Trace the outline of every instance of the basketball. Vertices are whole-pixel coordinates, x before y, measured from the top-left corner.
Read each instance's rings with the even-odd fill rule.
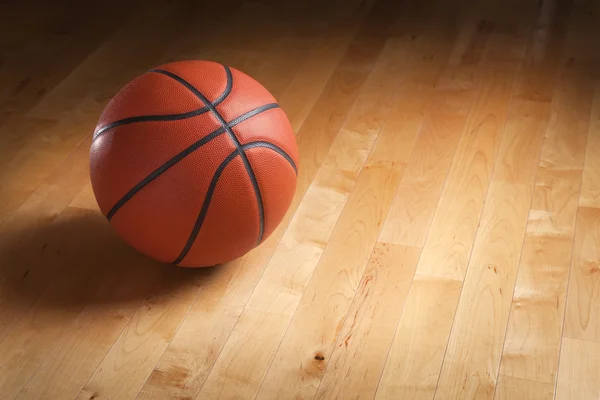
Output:
[[[110,100],[100,117],[94,132],[90,152],[90,178],[98,206],[118,235],[132,247],[158,261],[189,267],[202,267],[225,263],[240,257],[267,239],[282,220],[292,201],[296,187],[298,152],[294,133],[288,118],[269,91],[251,77],[236,69],[210,61],[181,61],[158,66],[128,83]]]

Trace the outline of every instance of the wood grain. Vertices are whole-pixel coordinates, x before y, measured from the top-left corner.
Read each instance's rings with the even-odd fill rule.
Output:
[[[577,209],[578,197],[581,181],[592,94],[589,82],[572,63],[563,72],[554,95],[553,106],[543,148],[527,226],[502,357],[501,374],[540,382],[555,383],[564,313],[564,307]]]
[[[559,370],[555,397],[557,400],[576,399],[597,399],[600,392],[600,383],[597,372],[600,368],[600,343],[596,342],[590,342],[564,337],[562,343]]]
[[[471,112],[453,161],[431,225],[430,232],[425,242],[421,259],[416,274],[460,280],[464,278],[475,235],[491,177],[494,163],[503,131],[503,122],[508,111],[510,92],[515,73],[487,69],[482,79],[482,86]]]
[[[600,208],[600,84],[596,84],[594,88],[594,100],[591,114],[589,132],[587,143],[587,148],[585,158],[585,166],[579,203],[580,206],[587,207]]]
[[[285,336],[256,398],[285,398],[293,395],[297,397],[314,397],[325,367],[334,348],[336,339],[343,324],[368,259],[378,236],[381,225],[401,176],[403,168],[401,163],[379,162],[372,162],[365,167],[358,180],[356,188],[352,193],[317,267],[303,295]]]
[[[69,242],[78,250],[62,249],[61,261],[65,264],[81,268],[82,253],[94,256],[96,262],[86,262],[86,273],[80,273],[80,277],[68,279],[54,290],[49,290],[32,310],[33,315],[44,315],[48,309],[59,305],[75,309],[88,302],[86,306],[54,345],[49,347],[51,351],[21,392],[20,398],[75,398],[123,331],[146,297],[170,293],[176,302],[193,302],[201,289],[206,277],[202,271],[176,270],[152,261],[128,247],[114,235],[104,218],[99,212],[78,208],[68,208],[65,212],[69,217],[62,229],[73,235],[78,235]],[[45,326],[36,321],[36,331],[49,339],[53,336],[43,332],[59,326],[57,318]],[[65,267],[57,272],[62,276],[76,275],[73,270]],[[57,234],[65,234],[58,229]]]
[[[485,69],[481,74],[477,97],[470,113],[444,186],[416,272],[415,284],[419,279],[440,286],[440,296],[445,300],[428,302],[424,300],[418,286],[411,290],[393,342],[377,396],[383,398],[398,396],[403,397],[433,398],[461,288],[460,282],[464,277],[498,150],[511,97],[511,89],[517,69],[509,70],[506,65],[504,69]],[[486,50],[469,41],[473,36],[463,35],[459,38],[470,45],[456,47],[450,62],[460,65],[481,57],[475,53]],[[412,327],[431,324],[436,321],[435,335],[425,335]],[[397,370],[406,371],[397,379]],[[469,71],[463,66],[456,69]],[[423,303],[428,307],[424,312]]]
[[[488,399],[493,397],[510,305],[525,229],[537,164],[536,159],[529,155],[539,153],[550,106],[546,103],[526,101],[516,101],[511,108],[494,171],[466,275],[436,393],[435,398],[479,397]],[[523,135],[524,130],[530,134]]]
[[[599,288],[600,282],[600,209],[581,207],[578,211],[572,262],[566,305],[565,325],[563,335],[570,338],[600,342],[600,292]]]
[[[432,399],[437,385],[441,364],[444,354],[462,285],[460,281],[443,278],[420,276],[416,276],[413,282],[400,320],[394,337],[377,392],[376,399],[404,398],[427,399]]]
[[[381,239],[386,242],[418,247],[422,247],[435,211],[443,185],[455,151],[464,128],[476,90],[440,91],[435,95],[417,141],[395,198],[383,228]]]
[[[137,311],[78,395],[77,399],[109,398],[132,399],[136,398],[144,383],[174,335],[178,327],[177,323],[183,319],[194,299],[181,300],[170,296],[159,296],[146,299]]]
[[[498,378],[496,393],[494,399],[497,400],[510,400],[516,398],[526,400],[550,400],[554,399],[554,385],[549,383],[540,382],[507,376],[500,374]]]
[[[357,291],[328,363],[321,383],[317,392],[316,399],[335,398],[371,399],[376,391],[397,322],[396,316],[400,315],[410,287],[420,252],[419,248],[381,243],[377,243],[375,247]]]

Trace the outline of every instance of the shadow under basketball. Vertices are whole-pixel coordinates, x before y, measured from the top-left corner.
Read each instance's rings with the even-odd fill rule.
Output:
[[[148,297],[166,295],[185,298],[197,296],[200,287],[218,267],[193,269],[183,268],[157,262],[134,250],[115,234],[106,220],[99,211],[77,208],[68,208],[52,220],[42,221],[38,218],[10,222],[15,229],[6,229],[7,236],[0,246],[0,315],[13,308],[20,309],[33,304],[42,308],[98,306],[135,306]]]

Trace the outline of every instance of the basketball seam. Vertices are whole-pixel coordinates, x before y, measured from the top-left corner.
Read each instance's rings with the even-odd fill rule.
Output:
[[[131,189],[120,199],[116,202],[105,217],[110,221],[119,209],[136,194],[146,186],[184,158],[200,148],[225,132],[224,128],[221,127],[195,142],[180,152],[155,170]],[[228,124],[232,127],[270,109],[279,108],[279,105],[275,103],[270,103],[247,112],[236,118]]]
[[[169,71],[158,69],[154,69],[150,71],[158,73],[168,76],[177,81],[197,96],[210,110],[227,132],[242,160],[244,164],[245,168],[254,190],[257,202],[259,217],[259,232],[256,244],[261,243],[264,231],[264,207],[262,197],[256,176],[244,151],[238,139],[232,129],[215,107],[197,88],[178,75]]]
[[[237,149],[236,149],[226,157],[224,161],[220,164],[212,178],[210,183],[202,205],[201,210],[197,218],[191,233],[183,249],[178,257],[171,263],[176,264],[181,262],[189,252],[199,233],[203,223],[220,177],[222,173],[232,160],[240,154]],[[245,150],[253,148],[267,148],[276,152],[289,162],[296,174],[297,172],[297,167],[292,158],[281,148],[271,143],[262,141],[257,141],[242,145],[242,149]]]
[[[187,119],[203,114],[211,110],[207,105],[198,109],[183,113],[173,114],[147,115],[136,116],[124,118],[105,125],[94,132],[93,140],[96,140],[99,136],[107,131],[119,126],[133,123],[142,122],[167,121],[173,121]],[[223,65],[226,73],[226,87],[219,97],[215,100],[214,105],[218,105],[226,99],[231,92],[232,88],[232,74],[230,68]]]
[[[171,263],[178,264],[185,258],[198,235],[208,211],[208,208],[218,181],[223,171],[232,160],[239,155],[238,149],[236,149],[226,157],[224,161],[220,164],[212,178],[207,192],[203,201],[201,209],[190,235],[183,249],[178,257]]]
[[[243,145],[244,151],[253,148],[267,148],[272,150],[276,152],[289,162],[295,173],[297,176],[297,167],[291,156],[287,154],[284,150],[277,146],[272,143],[264,141],[257,141],[251,142]]]

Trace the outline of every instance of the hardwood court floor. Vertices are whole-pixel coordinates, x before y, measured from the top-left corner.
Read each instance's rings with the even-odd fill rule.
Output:
[[[600,8],[594,1],[532,0],[332,0],[322,1],[230,0],[205,4],[160,0],[95,2],[58,1],[0,4],[0,359],[0,399],[499,399],[600,399]],[[88,178],[88,153],[95,123],[110,97],[129,80],[158,64],[180,59],[212,59],[241,69],[263,83],[276,97],[294,125],[300,152],[300,172],[296,196],[284,221],[268,241],[239,260],[213,269],[187,270],[157,263],[129,248],[114,233],[96,206]]]

